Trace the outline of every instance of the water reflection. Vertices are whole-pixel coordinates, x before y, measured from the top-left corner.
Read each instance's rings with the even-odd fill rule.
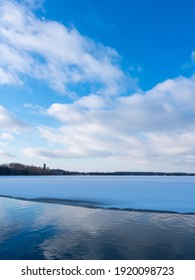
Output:
[[[154,213],[135,212],[95,209],[90,209],[82,207],[69,206],[25,201],[5,198],[0,198],[0,259],[195,259],[195,215],[189,215]]]

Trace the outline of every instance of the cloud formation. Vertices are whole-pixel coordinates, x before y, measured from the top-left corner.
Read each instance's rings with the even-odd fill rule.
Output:
[[[10,142],[13,146],[14,137],[15,135],[19,135],[22,132],[28,127],[15,116],[5,108],[4,107],[0,105],[0,153],[1,159],[4,157],[12,157],[15,155],[11,153],[10,154],[10,150],[14,150],[13,149],[9,147]]]
[[[0,104],[0,130],[11,131],[11,132],[16,131],[25,127],[25,124],[23,123],[19,120],[11,113],[2,106]],[[5,137],[5,134],[4,135]]]
[[[29,7],[36,6],[37,1],[25,1],[21,4],[15,1],[8,0],[0,2],[0,54],[0,84],[17,85],[23,85],[23,76],[28,76],[45,82],[53,89],[64,94],[74,94],[75,89],[74,86],[86,83],[91,86],[91,90],[97,92],[109,95],[114,95],[122,93],[126,85],[126,80],[130,80],[121,69],[118,62],[120,58],[117,52],[113,49],[96,42],[82,35],[73,27],[69,28],[57,22],[37,18],[33,13]]]
[[[15,157],[13,155],[3,150],[0,150],[0,156],[3,157]]]
[[[156,161],[160,161],[167,164],[168,160],[174,166],[180,166],[180,162],[191,165],[195,158],[195,149],[194,145],[195,133],[195,75],[189,78],[181,77],[174,79],[167,80],[157,85],[152,89],[142,94],[138,93],[124,97],[120,96],[113,98],[108,98],[96,95],[91,95],[83,97],[71,104],[54,104],[49,107],[46,113],[51,117],[57,119],[61,125],[57,128],[45,126],[39,126],[40,134],[49,144],[53,148],[36,149],[28,148],[25,152],[35,156],[39,156],[43,158],[90,157],[124,157],[133,158],[133,162],[137,162],[137,164],[146,165]]]
[[[175,79],[171,79],[157,85],[152,89],[144,93],[136,93],[125,97],[107,98],[95,95],[91,95],[83,97],[71,104],[53,104],[47,111],[48,115],[57,118],[61,123],[74,125],[96,124],[96,128],[99,124],[108,128],[111,123],[115,128],[116,132],[122,130],[128,133],[159,131],[163,132],[174,131],[182,129],[186,129],[192,126],[194,127],[195,113],[195,75],[190,78],[180,77]]]

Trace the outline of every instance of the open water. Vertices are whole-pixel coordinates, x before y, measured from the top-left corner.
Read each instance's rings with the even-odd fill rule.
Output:
[[[111,210],[73,206],[21,200],[0,197],[0,260],[25,260],[54,259],[61,260],[84,259],[88,260],[93,259],[180,259],[195,259],[195,215],[164,213]]]

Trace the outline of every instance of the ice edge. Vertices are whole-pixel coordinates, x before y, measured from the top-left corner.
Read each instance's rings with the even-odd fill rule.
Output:
[[[78,200],[70,199],[50,198],[44,197],[30,198],[18,197],[6,195],[0,195],[0,197],[26,201],[33,202],[42,203],[53,204],[71,206],[81,207],[95,209],[109,210],[120,211],[138,212],[155,213],[171,214],[190,215],[195,215],[195,212],[181,212],[169,210],[163,210],[145,209],[131,208],[123,207],[125,208],[119,207],[114,207],[98,202],[92,201]]]

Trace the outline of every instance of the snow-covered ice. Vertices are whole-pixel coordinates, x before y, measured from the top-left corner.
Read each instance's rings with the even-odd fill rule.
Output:
[[[11,177],[2,176],[0,179],[0,196],[10,196],[30,199],[43,198],[48,198],[84,201],[95,202],[100,206],[106,208],[112,207],[122,209],[126,208],[138,210],[165,211],[173,211],[181,213],[195,213],[195,177],[189,176],[36,176],[9,176]]]

